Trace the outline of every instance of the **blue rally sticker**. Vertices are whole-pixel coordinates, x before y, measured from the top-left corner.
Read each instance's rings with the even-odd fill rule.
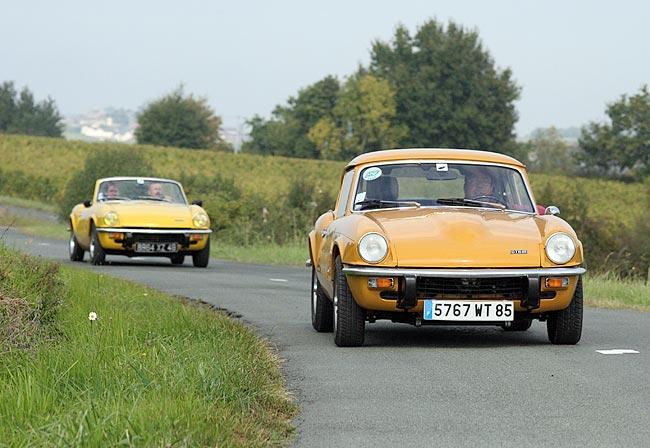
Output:
[[[371,167],[367,169],[366,169],[363,174],[363,179],[367,181],[372,181],[378,178],[383,174],[381,168],[379,167]]]

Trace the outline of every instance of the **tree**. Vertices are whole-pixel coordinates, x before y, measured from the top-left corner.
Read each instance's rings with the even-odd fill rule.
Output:
[[[185,96],[182,84],[171,93],[151,103],[137,116],[138,124],[135,134],[138,143],[196,149],[202,148],[223,149],[225,144],[219,135],[219,129],[221,125],[221,118],[215,115],[213,110],[208,106],[205,98],[194,99],[193,95]]]
[[[61,116],[54,101],[50,98],[37,103],[31,91],[26,86],[18,95],[13,82],[3,82],[0,86],[0,133],[31,135],[55,137],[62,137],[64,127]]]
[[[582,168],[586,173],[610,177],[630,177],[650,174],[650,94],[647,85],[643,85],[638,94],[632,96],[622,95],[619,100],[608,105],[606,111],[611,123],[600,123],[592,122],[583,128],[579,143],[580,151],[577,158]]]
[[[513,102],[519,98],[519,89],[513,81],[510,69],[497,70],[491,57],[483,48],[476,31],[467,31],[451,21],[446,29],[433,19],[422,25],[413,38],[404,26],[397,27],[392,43],[377,41],[372,44],[370,70],[375,75],[391,82],[396,92],[396,124],[407,127],[410,133],[401,141],[402,146],[421,147],[435,146],[492,150],[497,151],[514,137],[513,129],[517,116]]]
[[[271,120],[265,120],[258,115],[248,122],[251,127],[251,140],[242,146],[242,152],[305,158],[318,158],[318,152],[314,144],[308,137],[308,132],[318,121],[327,116],[334,117],[332,112],[337,100],[337,95],[340,88],[337,78],[332,76],[328,76],[323,79],[299,91],[297,97],[290,97],[286,106],[277,106],[273,111]]]
[[[533,133],[533,137],[528,144],[527,165],[529,172],[552,173],[556,173],[571,174],[574,170],[572,158],[572,149],[563,140],[558,130],[554,127],[543,129],[538,129]]]
[[[336,104],[332,112],[333,117],[327,116],[320,119],[308,132],[308,137],[316,146],[321,158],[347,160],[361,153],[395,147],[400,139],[407,133],[407,128],[393,125],[392,121],[396,115],[395,94],[388,81],[361,72],[350,78],[339,91]]]

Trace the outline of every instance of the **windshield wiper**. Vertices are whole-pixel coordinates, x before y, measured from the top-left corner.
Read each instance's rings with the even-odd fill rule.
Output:
[[[112,196],[114,197],[106,197],[99,199],[99,202],[103,202],[121,200],[125,201],[131,199],[128,197],[116,196]]]
[[[160,197],[152,196],[138,196],[137,199],[143,200],[162,201],[166,201],[166,199]]]
[[[361,210],[366,210],[376,208],[393,208],[403,206],[420,208],[421,204],[415,201],[390,201],[374,199],[368,199],[366,200],[360,201],[355,204],[361,206]]]
[[[493,202],[488,202],[475,200],[471,199],[461,198],[439,198],[436,203],[443,205],[461,206],[480,207],[487,207],[505,210],[505,205]]]

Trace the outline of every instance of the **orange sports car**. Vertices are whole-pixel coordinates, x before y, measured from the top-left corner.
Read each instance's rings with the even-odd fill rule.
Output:
[[[334,342],[340,346],[361,346],[364,341],[365,324],[382,319],[415,325],[497,325],[508,331],[526,331],[534,320],[546,321],[549,340],[555,344],[576,344],[581,338],[583,312],[582,277],[584,273],[582,244],[569,224],[558,217],[560,211],[552,205],[544,209],[536,204],[524,165],[511,157],[492,152],[446,149],[396,149],[363,154],[348,163],[342,174],[340,192],[334,210],[320,216],[309,234],[310,258],[307,263],[312,268],[311,319],[316,332],[334,332]]]

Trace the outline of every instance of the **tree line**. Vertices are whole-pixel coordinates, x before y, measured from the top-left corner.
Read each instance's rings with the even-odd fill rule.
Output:
[[[509,154],[528,164],[530,170],[634,180],[650,174],[650,94],[646,85],[636,94],[623,96],[606,106],[607,123],[591,122],[583,127],[576,147],[567,146],[554,128],[538,130],[529,142],[515,141],[514,127],[518,117],[514,104],[521,92],[509,68],[499,69],[488,51],[484,48],[477,31],[467,29],[452,21],[445,25],[431,18],[412,33],[404,26],[397,26],[390,42],[376,41],[372,43],[369,64],[341,80],[331,74],[300,90],[283,105],[276,105],[269,120],[257,115],[248,121],[251,136],[242,146],[242,152],[256,154],[318,159],[347,160],[363,152],[402,147],[444,147],[489,150]],[[219,137],[222,121],[204,99],[185,94],[182,84],[170,93],[146,105],[138,115],[138,127],[135,134],[138,143],[191,148],[233,149]],[[63,125],[54,101],[49,98],[37,104],[27,87],[18,95],[12,82],[5,82],[0,87],[0,133],[19,133],[61,137]]]

